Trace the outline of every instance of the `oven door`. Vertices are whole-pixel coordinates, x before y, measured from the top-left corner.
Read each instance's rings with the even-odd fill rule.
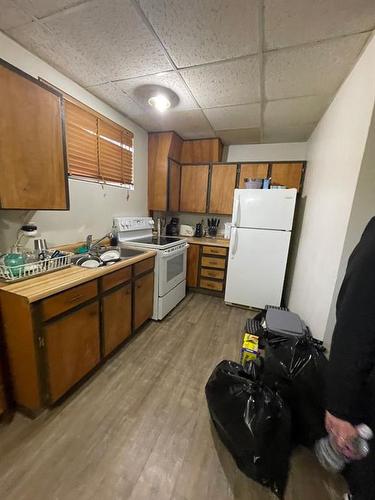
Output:
[[[184,280],[186,279],[186,267],[187,249],[188,245],[183,246],[185,247],[174,250],[173,248],[160,252],[159,283],[159,296],[164,296]]]

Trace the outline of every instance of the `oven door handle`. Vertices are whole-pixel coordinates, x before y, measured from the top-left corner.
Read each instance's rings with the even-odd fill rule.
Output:
[[[182,248],[173,252],[163,251],[161,255],[162,255],[162,258],[166,258],[176,256],[182,254],[186,252],[188,247],[189,247],[189,244],[187,244]]]

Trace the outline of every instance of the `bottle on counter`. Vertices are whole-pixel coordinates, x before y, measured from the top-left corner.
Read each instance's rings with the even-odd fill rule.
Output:
[[[116,226],[114,222],[111,230],[110,245],[114,247],[117,246],[118,246],[118,231]]]
[[[330,471],[337,472],[341,471],[351,460],[338,450],[333,436],[330,434],[316,442],[314,447],[315,453],[321,465],[326,469]],[[368,442],[373,438],[373,431],[365,424],[361,424],[356,427],[358,433],[358,437],[354,439],[352,444],[359,458],[357,459],[365,458],[368,454],[370,450]]]

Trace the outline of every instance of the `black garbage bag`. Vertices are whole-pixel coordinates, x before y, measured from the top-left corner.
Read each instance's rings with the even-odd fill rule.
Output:
[[[260,369],[253,363],[250,367],[250,373],[244,370],[243,366],[231,361],[222,361],[214,370],[207,383],[205,389],[208,406],[213,422],[222,441],[232,455],[241,471],[249,477],[272,490],[279,498],[283,498],[288,476],[291,447],[290,442],[291,422],[289,410],[279,395],[259,381]]]
[[[277,338],[268,341],[265,352],[263,380],[266,385],[278,392],[290,409],[292,420],[292,439],[294,444],[301,444],[308,447],[312,446],[315,441],[326,435],[324,423],[325,407],[325,397],[324,393],[325,377],[328,361],[324,354],[324,348],[319,346],[312,337],[307,336],[295,339]]]

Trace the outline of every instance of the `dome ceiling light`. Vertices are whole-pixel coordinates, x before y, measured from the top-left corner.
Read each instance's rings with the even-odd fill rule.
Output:
[[[168,110],[177,106],[180,100],[176,93],[169,88],[157,85],[152,85],[148,84],[137,87],[134,91],[134,94],[137,99],[145,108],[149,108],[150,106],[160,113],[162,113]]]

